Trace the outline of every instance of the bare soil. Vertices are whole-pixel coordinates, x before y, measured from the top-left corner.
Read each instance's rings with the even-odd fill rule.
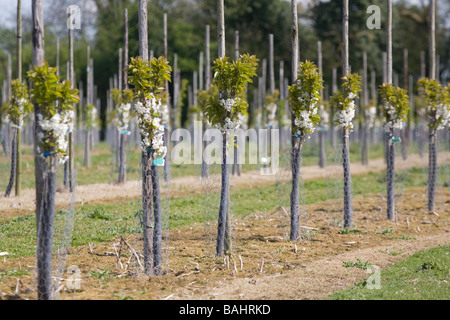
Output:
[[[234,221],[235,240],[233,253],[228,260],[210,256],[211,250],[206,246],[204,225],[199,224],[189,227],[178,228],[170,231],[168,270],[163,276],[145,277],[130,266],[127,271],[117,266],[117,257],[103,254],[114,252],[114,246],[118,251],[119,237],[112,242],[71,248],[66,266],[75,265],[80,268],[82,278],[81,289],[74,292],[67,289],[67,283],[63,279],[60,299],[121,299],[126,298],[143,299],[323,299],[336,290],[342,289],[368,277],[367,272],[356,268],[345,268],[342,261],[356,262],[357,258],[384,268],[419,250],[450,244],[450,213],[448,209],[450,201],[447,194],[445,209],[437,214],[430,214],[424,210],[425,188],[409,188],[405,193],[401,211],[395,221],[387,221],[385,212],[379,209],[383,200],[380,195],[354,196],[354,221],[360,234],[339,234],[341,227],[334,222],[342,218],[342,212],[327,213],[325,209],[330,205],[329,201],[308,205],[308,226],[311,233],[302,240],[292,242],[284,238],[287,228],[282,224],[285,219],[283,212],[277,209],[269,212],[252,212]],[[0,281],[0,299],[36,299],[35,281],[32,275],[3,277]],[[34,257],[27,258],[0,260],[0,271],[22,268],[34,272]],[[142,240],[139,235],[125,237],[128,243],[137,250],[141,252]],[[130,254],[129,250],[122,246],[121,263],[125,266]],[[91,272],[109,270],[108,276],[101,278]],[[396,256],[388,255],[384,250],[394,250],[402,253]]]

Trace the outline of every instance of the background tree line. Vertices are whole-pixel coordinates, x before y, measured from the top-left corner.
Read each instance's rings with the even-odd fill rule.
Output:
[[[45,57],[50,65],[56,66],[56,39],[60,37],[60,76],[65,79],[68,56],[66,9],[69,5],[79,5],[82,12],[82,29],[75,32],[74,48],[76,85],[86,86],[86,47],[91,46],[91,55],[94,59],[94,80],[102,105],[102,118],[105,119],[106,97],[110,77],[117,73],[118,49],[123,46],[123,20],[124,8],[128,8],[129,26],[129,57],[138,56],[138,5],[136,0],[69,0],[48,0],[44,2],[45,28]],[[148,9],[149,19],[149,45],[155,56],[163,55],[163,13],[168,13],[168,60],[173,65],[175,52],[178,56],[178,67],[181,71],[182,85],[182,124],[187,120],[188,96],[186,91],[194,70],[198,70],[199,53],[204,50],[205,25],[211,25],[211,60],[217,56],[217,43],[216,0],[150,0]],[[225,0],[226,46],[226,56],[234,56],[234,31],[239,30],[240,52],[254,54],[260,59],[269,58],[269,34],[274,33],[274,53],[276,70],[281,60],[285,63],[285,77],[290,78],[290,2],[281,0]],[[341,77],[342,45],[342,1],[323,2],[315,0],[308,6],[299,6],[299,31],[301,60],[317,60],[317,41],[321,40],[323,51],[323,69],[325,84],[331,89],[332,69],[337,68]],[[382,57],[386,41],[385,22],[386,0],[351,0],[350,5],[350,64],[353,72],[360,72],[363,62],[363,51],[367,52],[369,70],[374,69],[377,75],[377,83],[382,83]],[[410,72],[417,80],[420,76],[420,52],[424,51],[428,62],[428,27],[429,19],[427,2],[416,4],[404,0],[393,3],[393,30],[394,74],[398,74],[399,84],[403,85],[403,48],[409,49],[408,63]],[[440,57],[439,76],[444,83],[450,80],[450,24],[445,20],[450,14],[450,2],[438,0],[437,52]],[[6,77],[7,55],[11,53],[13,78],[17,78],[15,61],[16,41],[16,27],[2,25],[0,32],[0,86]],[[25,73],[31,64],[31,12],[24,12],[23,39],[23,68]],[[369,5],[378,5],[381,9],[381,30],[369,30],[366,25],[369,15],[366,11]],[[275,70],[277,87],[279,73]],[[260,65],[258,74],[262,74]]]

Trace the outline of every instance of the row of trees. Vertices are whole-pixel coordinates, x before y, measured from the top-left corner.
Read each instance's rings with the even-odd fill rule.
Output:
[[[125,42],[123,29],[124,9],[129,8],[129,35],[137,35],[137,2],[132,0],[114,1],[94,1],[95,6],[89,6],[83,1],[49,0],[47,10],[50,18],[46,21],[46,57],[51,65],[59,67],[60,77],[66,78],[65,62],[70,58],[66,41],[66,8],[72,4],[80,6],[82,14],[82,29],[75,33],[74,55],[78,57],[73,69],[77,84],[86,78],[86,47],[91,46],[91,56],[96,62],[94,80],[103,103],[101,116],[106,126],[105,103],[109,80],[117,71],[110,67],[117,65],[117,53]],[[185,0],[151,0],[149,4],[148,26],[152,42],[149,49],[157,56],[164,54],[164,39],[162,31],[164,13],[167,13],[167,58],[173,66],[176,54],[182,79],[191,82],[193,72],[198,70],[199,52],[204,45],[204,25],[210,25],[212,34],[216,33],[215,12],[215,1],[199,0],[194,2]],[[290,19],[290,10],[288,1],[231,1],[225,1],[225,20],[227,24],[227,54],[231,57],[235,30],[239,30],[240,52],[251,52],[261,59],[267,55],[268,49],[267,35],[274,34],[274,60],[285,62],[285,77],[291,80],[289,24],[285,22]],[[324,87],[332,88],[332,70],[337,68],[338,74],[343,75],[341,63],[342,53],[342,35],[340,31],[342,8],[339,1],[318,2],[310,8],[300,6],[297,11],[300,17],[299,34],[302,60],[318,61],[316,45],[320,39],[323,50],[323,71]],[[352,55],[348,58],[352,69],[356,73],[363,68],[362,54],[366,50],[369,70],[376,71],[377,83],[382,82],[382,54],[385,50],[385,42],[386,6],[385,1],[354,0],[349,8],[349,14],[352,21],[349,31],[349,39],[352,44]],[[393,4],[393,75],[399,74],[399,82],[403,84],[403,48],[415,48],[409,55],[409,73],[417,79],[421,74],[421,52],[426,53],[429,18],[427,5],[413,5],[404,0]],[[0,70],[7,70],[7,52],[14,53],[16,46],[16,31],[0,26]],[[445,19],[449,9],[444,2],[440,2],[437,19],[436,39],[439,44],[449,43],[449,34]],[[32,17],[24,16],[23,65],[27,67],[32,64],[30,26]],[[370,15],[366,12],[369,5],[378,5],[381,9],[381,30],[370,30],[365,26]],[[436,53],[440,56],[439,73],[440,77],[448,75],[449,54],[442,45],[437,47]],[[184,97],[181,101],[181,125],[187,120],[188,96],[185,92],[178,95]],[[136,36],[131,36],[129,43],[129,56],[138,56],[138,43]],[[214,40],[211,44],[211,52],[218,49]],[[12,55],[13,73],[15,73],[15,54]],[[5,78],[5,74],[0,72],[0,85]],[[169,88],[172,97],[175,97],[172,83]],[[249,89],[249,101],[253,100],[253,91]],[[260,63],[258,74],[263,69]],[[55,50],[60,42],[59,51]],[[188,90],[186,85],[181,90]]]
[[[33,88],[29,92],[21,79],[15,80],[11,99],[5,109],[19,132],[22,118],[30,108],[27,97],[31,97],[34,107],[35,134],[34,139],[36,198],[38,282],[38,298],[51,299],[51,260],[57,161],[70,163],[73,159],[73,147],[72,134],[75,115],[75,104],[79,102],[78,90],[73,86],[73,64],[69,62],[69,81],[62,81],[57,74],[57,68],[50,68],[44,57],[44,27],[42,0],[35,0],[32,7],[33,19],[33,69],[26,74]],[[161,275],[162,218],[158,166],[164,165],[167,149],[164,139],[167,134],[163,119],[170,119],[169,110],[163,107],[172,70],[165,56],[149,59],[148,10],[147,0],[139,0],[137,15],[139,31],[139,53],[138,58],[126,59],[120,69],[126,86],[113,92],[119,114],[119,129],[125,130],[126,111],[130,111],[133,102],[140,130],[142,156],[143,250],[145,272],[149,275]],[[229,137],[240,124],[248,106],[245,95],[247,87],[257,73],[258,60],[255,55],[244,54],[232,61],[225,56],[225,9],[223,0],[217,0],[218,59],[214,61],[212,88],[202,111],[209,124],[219,126],[223,135],[223,144],[220,206],[218,216],[217,257],[231,251],[230,221],[229,210],[229,178],[228,149],[233,145]],[[299,57],[297,3],[291,0],[292,83],[288,91],[288,96],[291,125],[291,157],[292,179],[291,206],[291,240],[297,240],[299,235],[299,185],[302,145],[320,122],[319,106],[323,84],[323,77],[314,63],[306,60],[297,67]],[[334,119],[335,125],[342,130],[342,147],[344,179],[344,215],[345,227],[351,227],[352,215],[351,180],[349,157],[349,137],[352,131],[356,109],[355,100],[361,90],[361,77],[356,73],[350,73],[349,2],[344,0],[342,15],[343,61],[343,75],[340,89],[335,91],[331,100],[336,109]],[[379,89],[385,105],[384,112],[388,147],[388,219],[394,219],[394,200],[393,196],[394,180],[394,128],[401,128],[409,107],[406,91],[392,85],[392,2],[388,0],[387,53],[387,80]],[[449,90],[436,81],[434,71],[428,79],[421,79],[418,85],[426,104],[430,131],[429,196],[429,210],[433,210],[437,152],[435,144],[437,131],[447,126],[450,120]],[[434,28],[430,28],[430,43],[431,69],[435,71]],[[431,0],[430,17],[434,16],[435,0]],[[73,52],[73,46],[69,40],[69,51]],[[20,145],[14,144],[20,152]],[[271,87],[271,95],[276,93]],[[129,83],[132,89],[125,88]],[[73,37],[69,30],[69,39]]]

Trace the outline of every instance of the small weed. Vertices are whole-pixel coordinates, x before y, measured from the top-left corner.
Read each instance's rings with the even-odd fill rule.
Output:
[[[343,266],[347,268],[352,268],[354,267],[359,268],[365,270],[372,265],[369,261],[362,262],[361,260],[357,258],[357,262],[356,263],[351,261],[343,261]]]
[[[22,270],[13,269],[9,270],[6,270],[0,273],[0,279],[7,277],[14,276],[30,275],[29,271],[27,270]]]
[[[433,271],[438,275],[442,270],[437,262],[425,262],[415,271],[424,271],[422,272],[429,271]]]
[[[95,208],[93,213],[89,213],[88,216],[89,218],[99,220],[105,220],[109,221],[113,220],[113,217],[111,215],[107,214],[106,209],[103,207],[98,207],[96,208]]]
[[[122,293],[121,291],[120,295],[114,294],[113,297],[115,297],[121,300],[134,300],[134,298],[133,297],[128,295],[124,295],[123,291]]]
[[[344,228],[339,230],[339,234],[362,234],[365,233],[360,230],[356,229]]]
[[[104,270],[98,270],[89,272],[90,275],[96,278],[103,279],[110,278],[114,278],[115,276],[114,274],[110,273],[110,271],[106,269]]]
[[[394,229],[392,228],[387,228],[379,232],[377,232],[377,234],[390,235],[394,233]]]
[[[391,239],[409,240],[417,240],[415,239],[417,238],[408,236],[402,235],[394,237]]]
[[[387,250],[382,251],[384,250],[379,251],[382,253],[388,254],[394,256],[396,256],[401,254],[404,252],[401,250],[397,251],[393,250],[390,250],[390,251],[386,249]]]

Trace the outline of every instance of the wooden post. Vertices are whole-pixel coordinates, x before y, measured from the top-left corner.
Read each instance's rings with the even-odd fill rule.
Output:
[[[68,164],[69,184],[69,188],[72,193],[75,187],[74,182],[74,171],[73,173],[74,165],[75,150],[74,147],[74,134],[72,129],[68,136],[69,143],[68,147],[69,159],[67,160]],[[69,67],[68,78],[71,83],[71,87],[74,88],[75,86],[74,63],[73,37],[73,29],[69,28],[68,32],[69,40]]]
[[[239,177],[241,174],[241,165],[238,163],[239,159],[239,155],[240,149],[238,146],[238,141],[237,137],[234,137],[234,155],[233,153],[234,159],[232,169],[232,173],[233,177],[236,173]],[[240,58],[239,45],[239,31],[235,30],[234,53],[234,60],[236,61]]]
[[[228,134],[225,130],[223,134],[223,139],[222,143],[223,147],[222,158],[221,192],[221,194],[218,221],[218,232],[216,248],[216,256],[219,257],[223,256],[226,244],[228,250],[231,250],[230,220],[228,206],[229,208],[229,169],[228,156],[226,148],[227,144]],[[224,0],[217,0],[217,21],[218,43],[218,57],[221,58],[225,57],[225,32],[224,9]],[[222,98],[224,92],[219,92],[219,98]]]
[[[395,193],[394,189],[395,161],[395,146],[391,139],[394,137],[394,129],[390,127],[389,135],[387,143],[388,149],[387,178],[387,217],[390,221],[395,219],[394,199]],[[392,84],[393,60],[392,53],[392,0],[387,0],[388,5],[387,16],[387,83]]]
[[[436,79],[436,43],[435,39],[436,13],[436,0],[429,0],[429,15],[430,19],[429,30],[429,60],[430,64],[429,69],[429,75],[430,79]]]
[[[292,189],[290,197],[291,212],[290,231],[290,240],[293,241],[297,240],[299,236],[299,191],[300,173],[301,153],[303,142],[303,137],[299,137],[294,133],[295,123],[295,116],[291,108],[291,126],[292,130],[291,134],[292,148],[291,164],[292,172]],[[291,31],[292,61],[291,60],[292,71],[291,69],[292,77],[292,85],[297,81],[299,56],[298,41],[298,25],[297,4],[297,0],[291,0],[291,16],[292,20]]]
[[[368,118],[367,114],[369,101],[368,82],[367,61],[367,53],[365,50],[363,53],[363,108],[361,108],[361,111],[365,120],[364,123],[362,139],[361,161],[363,165],[368,165],[368,149],[369,127]]]
[[[436,184],[437,155],[438,153],[436,144],[438,131],[434,129],[429,131],[429,155],[428,178],[428,210],[433,213],[434,207],[434,203]],[[429,56],[430,54],[429,78],[435,80],[436,78],[436,54],[435,31],[436,25],[436,0],[430,0],[429,11],[430,18],[429,41]]]
[[[322,125],[319,129],[319,167],[321,168],[325,168],[326,159],[325,144],[325,135],[326,133]],[[319,74],[323,75],[322,54],[322,42],[318,40],[317,45],[317,54],[318,70]],[[323,89],[320,89],[320,96],[321,102],[319,103],[323,104],[324,98],[323,93]]]
[[[152,170],[151,166],[152,162],[151,157],[148,153],[143,151],[142,154],[143,173],[142,177],[143,203],[143,237],[144,247],[143,251],[144,261],[144,267],[146,275],[154,275],[154,267],[153,269],[154,259],[153,239],[154,233],[154,223],[152,214],[153,196]],[[147,0],[139,0],[139,6],[138,21],[139,27],[139,54],[143,60],[148,60],[148,45]]]
[[[124,89],[128,88],[127,73],[126,68],[128,65],[128,12],[125,7],[124,14],[124,41],[123,58],[122,62],[122,48],[119,49],[119,75],[122,75],[123,73],[123,87],[119,80],[119,85]],[[121,184],[125,183],[126,179],[126,151],[127,135],[122,132],[119,132],[120,137],[119,150],[119,170],[118,183]]]
[[[210,64],[211,66],[210,49],[210,26],[206,24],[205,39],[205,85],[207,90],[211,84],[211,69]]]
[[[275,90],[275,81],[274,62],[274,36],[273,34],[269,34],[269,86],[271,95],[273,95]]]
[[[90,46],[87,46],[87,71],[86,75],[87,79],[86,78],[87,83],[86,92],[86,104],[90,104],[92,103],[91,98],[92,93],[91,90],[91,71],[92,73],[91,67],[90,50]],[[85,131],[85,139],[84,162],[84,166],[89,167],[90,165],[90,157],[89,153],[90,149],[89,147],[90,141],[90,130],[86,126]],[[85,106],[85,110],[87,110],[86,108]],[[86,120],[86,116],[85,114],[85,118]]]
[[[425,51],[421,51],[421,78],[425,78],[426,76],[426,64]]]
[[[17,0],[17,77],[20,82],[22,82],[22,27],[21,4],[21,0]],[[16,197],[19,197],[21,193],[21,130],[17,129],[17,155],[16,159],[17,163],[16,170],[16,176],[15,193]]]
[[[348,136],[349,134],[348,130],[344,128],[343,131],[343,135],[342,139],[343,143],[342,156],[344,175],[344,227],[351,228],[352,214],[352,206],[351,183],[350,165],[349,152],[349,140]],[[346,77],[349,73],[349,37],[348,39],[349,31],[349,0],[343,0],[343,37],[344,41],[343,48],[343,73]]]
[[[165,157],[164,166],[164,174],[163,176],[165,181],[168,182],[170,177],[170,159],[169,155],[170,141],[170,132],[171,132],[169,123],[164,125],[164,144],[167,150]],[[164,13],[163,18],[163,43],[164,55],[165,59],[168,59],[168,42],[167,19],[167,13]],[[169,83],[166,79],[165,84],[166,103],[168,112],[168,119],[170,119],[170,104]]]

